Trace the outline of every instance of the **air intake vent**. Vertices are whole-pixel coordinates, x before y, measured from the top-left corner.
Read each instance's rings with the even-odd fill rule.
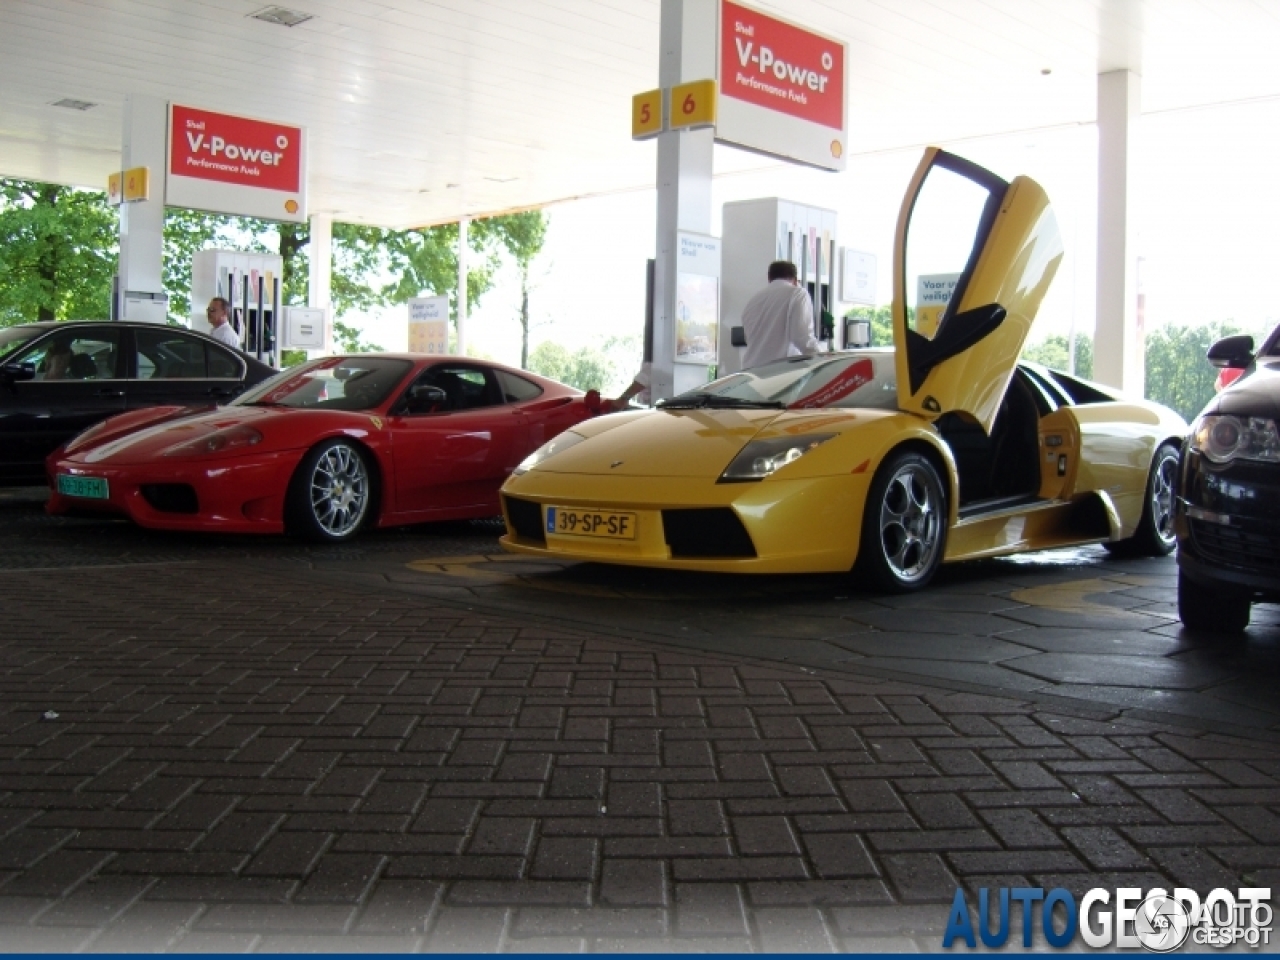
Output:
[[[143,484],[140,489],[143,497],[150,506],[158,512],[180,514],[194,514],[198,512],[198,502],[196,493],[193,487],[187,484]]]
[[[98,104],[91,102],[70,98],[64,98],[52,103],[52,106],[80,111],[87,111],[97,106]]]
[[[507,516],[519,539],[545,545],[546,540],[542,522],[542,507],[537,503],[506,496],[504,496]]]
[[[250,15],[251,18],[258,19],[266,22],[289,27],[295,26],[313,18],[313,15],[291,10],[278,6],[271,6]]]
[[[690,558],[752,558],[757,555],[753,543],[737,514],[730,508],[664,510],[662,514],[666,541],[673,557]]]

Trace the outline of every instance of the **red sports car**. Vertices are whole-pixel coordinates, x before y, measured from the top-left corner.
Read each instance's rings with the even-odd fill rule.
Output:
[[[498,489],[520,460],[555,435],[600,411],[599,397],[522,371],[467,358],[390,354],[326,357],[286,371],[247,392],[231,404],[209,412],[174,406],[145,409],[111,418],[81,434],[49,457],[50,513],[94,511],[126,514],[141,526],[164,529],[262,533],[293,532],[323,541],[345,541],[366,525],[386,526],[500,514]]]

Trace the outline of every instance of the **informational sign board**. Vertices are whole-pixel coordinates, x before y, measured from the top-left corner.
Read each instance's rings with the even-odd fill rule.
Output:
[[[306,140],[304,128],[170,104],[168,147],[168,174],[165,200],[168,205],[290,222],[306,222]]]
[[[935,336],[942,316],[962,274],[958,273],[919,275],[917,284],[916,317],[914,328],[920,334],[931,339]]]
[[[448,353],[449,303],[447,296],[439,296],[424,298],[413,298],[408,301],[409,317],[409,329],[408,348],[410,352],[420,353],[443,354]]]
[[[710,365],[717,363],[720,293],[720,240],[714,236],[678,231],[677,243],[675,363]]]
[[[877,259],[874,254],[843,248],[841,271],[840,298],[842,302],[873,307],[877,306]]]
[[[846,44],[728,0],[721,0],[719,22],[718,85],[720,95],[716,119],[716,140],[829,170],[845,170],[847,147],[847,110],[845,86]]]

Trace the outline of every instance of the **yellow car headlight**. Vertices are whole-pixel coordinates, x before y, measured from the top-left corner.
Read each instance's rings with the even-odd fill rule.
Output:
[[[1275,421],[1263,418],[1242,418],[1225,415],[1210,415],[1199,418],[1192,426],[1190,437],[1190,447],[1215,463],[1224,464],[1236,459],[1243,459],[1270,462],[1280,462],[1280,438]]]
[[[585,437],[571,431],[566,431],[544,444],[524,459],[513,471],[513,476],[519,476],[533,469],[551,457],[583,441]]]
[[[784,467],[833,437],[836,434],[811,434],[802,436],[756,440],[748,443],[723,472],[718,482],[753,482],[762,480]]]

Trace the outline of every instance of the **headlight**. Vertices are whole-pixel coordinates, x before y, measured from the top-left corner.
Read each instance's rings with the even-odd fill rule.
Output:
[[[199,456],[234,450],[238,448],[254,446],[262,441],[263,435],[255,429],[244,425],[238,425],[213,432],[175,445],[164,451],[163,455],[170,457]]]
[[[1222,464],[1238,459],[1280,462],[1280,438],[1275,421],[1262,418],[1240,418],[1232,416],[1203,416],[1192,425],[1190,448],[1201,453],[1212,462]]]
[[[519,476],[535,468],[552,456],[580,443],[586,438],[579,434],[568,431],[561,434],[544,444],[524,459],[513,471],[513,476]]]
[[[745,482],[762,480],[832,438],[835,434],[812,434],[795,437],[777,438],[752,441],[738,454],[721,475],[720,482]]]

